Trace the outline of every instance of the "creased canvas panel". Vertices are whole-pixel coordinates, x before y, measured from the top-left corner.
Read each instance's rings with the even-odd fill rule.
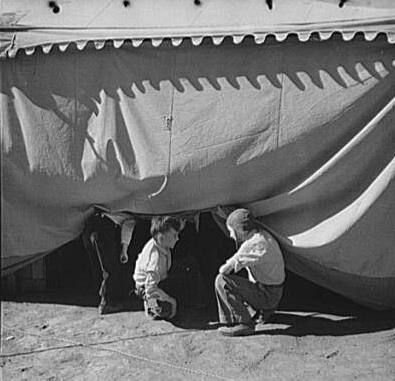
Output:
[[[94,204],[100,204],[110,209],[152,214],[212,209],[219,205],[245,205],[250,207],[279,238],[286,252],[288,264],[308,278],[320,282],[320,272],[328,271],[322,281],[327,287],[333,271],[368,278],[378,278],[393,286],[395,277],[395,216],[394,167],[395,145],[394,102],[394,49],[384,40],[347,42],[333,39],[326,42],[307,42],[291,41],[259,45],[247,40],[237,46],[228,41],[217,47],[207,40],[196,48],[187,42],[176,48],[165,44],[158,48],[113,49],[41,53],[4,60],[1,64],[2,84],[2,136],[3,258],[29,255],[51,250],[78,236]],[[375,304],[395,305],[394,297],[388,296]],[[314,270],[304,270],[300,263],[312,263]],[[353,293],[342,292],[353,298]]]

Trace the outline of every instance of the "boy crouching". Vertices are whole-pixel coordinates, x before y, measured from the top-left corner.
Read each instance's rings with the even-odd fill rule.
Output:
[[[221,266],[215,284],[215,288],[218,305],[219,319],[225,326],[219,328],[220,333],[227,336],[249,335],[255,331],[255,321],[250,315],[247,304],[254,309],[266,319],[277,308],[282,296],[285,273],[283,256],[278,243],[270,233],[257,224],[253,217],[247,209],[237,209],[228,216],[226,224],[231,237],[240,245],[237,252]],[[248,279],[233,274],[244,268],[248,271]]]
[[[136,295],[144,300],[144,307],[146,315],[154,319],[170,319],[175,316],[177,309],[177,302],[175,298],[167,294],[161,286],[161,282],[165,281],[168,275],[172,262],[171,251],[174,247],[179,239],[178,235],[181,228],[181,223],[177,218],[169,216],[157,216],[152,219],[150,232],[152,237],[145,245],[136,262],[135,269],[133,277],[135,282],[136,291]]]

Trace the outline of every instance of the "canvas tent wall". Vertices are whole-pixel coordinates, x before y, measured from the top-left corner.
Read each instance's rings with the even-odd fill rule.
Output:
[[[388,1],[349,1],[340,9],[338,1],[274,1],[271,10],[264,1],[203,1],[197,6],[193,2],[136,0],[125,6],[124,2],[56,2],[60,12],[53,13],[47,2],[3,1],[2,6],[1,72],[2,78],[2,267],[6,270],[28,257],[54,249],[80,234],[85,220],[97,203],[112,210],[126,210],[137,214],[178,213],[211,210],[219,221],[226,206],[242,205],[252,209],[281,242],[290,270],[361,303],[379,308],[393,308],[395,304],[395,215],[394,36],[395,5]]]

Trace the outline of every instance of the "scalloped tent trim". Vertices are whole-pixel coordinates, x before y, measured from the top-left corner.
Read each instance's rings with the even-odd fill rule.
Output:
[[[177,37],[129,38],[91,39],[64,42],[48,43],[44,43],[40,45],[21,47],[15,47],[12,40],[9,46],[0,53],[0,57],[4,58],[7,56],[11,58],[15,57],[18,51],[23,50],[27,55],[31,55],[35,52],[37,48],[41,48],[44,53],[48,54],[54,47],[58,47],[61,52],[65,52],[69,47],[74,45],[78,50],[83,51],[91,42],[97,50],[102,49],[108,42],[112,43],[115,48],[121,48],[127,42],[131,42],[132,47],[140,47],[145,41],[149,41],[153,47],[160,47],[165,40],[170,40],[173,46],[177,47],[181,45],[183,41],[188,40],[195,46],[199,46],[205,38],[211,38],[213,44],[217,46],[221,44],[226,38],[231,37],[233,43],[237,45],[241,43],[246,37],[253,37],[256,44],[263,44],[268,38],[273,37],[279,42],[283,42],[290,36],[297,36],[300,42],[304,42],[308,41],[317,35],[320,41],[328,40],[333,36],[340,33],[344,41],[352,41],[357,34],[363,34],[366,41],[373,41],[380,35],[386,35],[388,43],[395,44],[395,33],[373,32],[342,32],[335,30],[330,32],[319,32],[315,31],[311,32],[266,33],[227,35],[210,35]]]
[[[395,43],[395,2],[391,0],[375,0],[374,4],[368,0],[273,0],[269,2],[261,0],[202,0],[198,2],[183,0],[134,0],[129,2],[101,0],[90,1],[62,0],[48,2],[3,0],[0,17],[0,57],[14,57],[19,50],[24,50],[28,54],[33,54],[38,46],[47,54],[56,45],[60,51],[65,51],[70,44],[75,44],[78,50],[83,50],[91,41],[97,50],[103,48],[106,43],[111,41],[115,48],[119,48],[127,41],[131,41],[132,46],[138,47],[145,41],[150,41],[153,47],[159,47],[164,40],[170,40],[173,46],[178,46],[186,39],[190,39],[193,45],[197,46],[206,38],[211,38],[214,45],[219,45],[227,38],[231,38],[235,44],[239,44],[248,36],[252,36],[257,44],[263,44],[270,35],[280,42],[284,40],[290,35],[296,35],[301,42],[307,41],[316,33],[320,40],[327,40],[335,33],[340,33],[345,41],[352,40],[357,33],[362,33],[367,41],[372,41],[380,34],[385,34],[389,43]]]

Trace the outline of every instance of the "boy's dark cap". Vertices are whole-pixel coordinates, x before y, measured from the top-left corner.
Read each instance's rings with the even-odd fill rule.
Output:
[[[226,225],[236,230],[241,230],[245,231],[249,229],[253,223],[253,217],[249,210],[242,208],[233,211],[227,218]]]

